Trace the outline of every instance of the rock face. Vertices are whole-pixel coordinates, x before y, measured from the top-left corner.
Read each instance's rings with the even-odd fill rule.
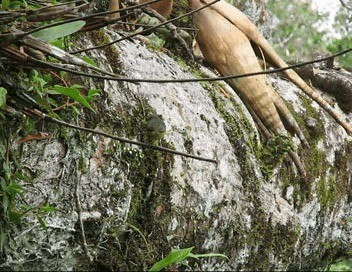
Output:
[[[3,267],[12,269],[69,270],[77,269],[146,270],[154,263],[167,255],[172,248],[194,247],[193,253],[223,253],[229,258],[188,259],[189,268],[203,270],[316,269],[325,266],[340,253],[348,250],[352,241],[351,207],[352,145],[345,131],[293,85],[279,78],[271,78],[272,82],[290,106],[310,142],[310,150],[299,150],[308,172],[307,180],[303,180],[295,174],[290,163],[278,155],[282,141],[262,145],[255,125],[246,109],[232,89],[224,83],[175,83],[165,84],[143,83],[134,84],[90,80],[91,85],[102,88],[102,95],[96,105],[97,115],[85,114],[85,124],[96,129],[137,140],[145,140],[145,122],[153,113],[163,116],[167,133],[160,145],[200,156],[217,159],[218,164],[205,162],[120,143],[110,139],[65,128],[49,127],[53,137],[47,142],[31,142],[18,146],[14,143],[11,149],[21,151],[19,158],[30,179],[26,184],[25,204],[37,206],[49,203],[59,210],[41,218],[46,222],[46,229],[41,225],[35,212],[26,217],[20,228],[12,230]],[[114,51],[116,55],[112,58],[111,51],[93,51],[91,56],[102,68],[120,73],[131,78],[163,78],[168,79],[200,77],[213,74],[204,67],[193,68],[175,60],[163,53],[151,51],[138,40],[121,42]],[[107,31],[103,35],[116,39],[116,34]],[[86,46],[95,38],[87,39],[81,42]]]

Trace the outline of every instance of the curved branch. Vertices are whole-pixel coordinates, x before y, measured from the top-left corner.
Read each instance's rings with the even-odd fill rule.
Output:
[[[276,68],[271,70],[261,71],[250,73],[241,74],[218,77],[200,78],[170,79],[154,79],[132,78],[127,78],[115,76],[106,76],[89,73],[82,72],[67,68],[58,64],[50,63],[36,59],[28,55],[28,60],[30,60],[34,63],[36,63],[44,68],[48,68],[65,71],[70,73],[89,77],[123,82],[138,83],[144,82],[147,83],[176,83],[199,82],[207,82],[220,81],[224,80],[241,78],[259,75],[267,74],[271,74],[278,73],[283,71],[300,67],[315,63],[322,62],[336,57],[342,55],[346,54],[352,51],[352,48],[349,48],[338,53],[322,58],[305,62],[300,63],[281,68]]]

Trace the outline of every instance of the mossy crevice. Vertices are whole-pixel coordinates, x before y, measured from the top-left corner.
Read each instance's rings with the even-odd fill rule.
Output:
[[[121,66],[122,68],[122,63],[119,57],[120,56],[120,52],[117,45],[113,45],[109,46],[106,46],[102,49],[108,61],[111,66],[114,73],[118,75],[122,72]],[[99,46],[110,43],[112,41],[110,37],[106,32],[107,31],[103,29],[99,29],[99,30],[92,31],[90,34],[90,40],[93,42],[94,46]]]
[[[173,166],[173,155],[145,148],[134,148],[124,144],[118,144],[110,147],[109,153],[113,155],[117,153],[123,173],[124,171],[133,186],[131,190],[132,196],[127,220],[122,228],[120,226],[112,227],[108,232],[114,235],[107,239],[111,239],[110,249],[114,254],[102,254],[99,258],[99,267],[111,270],[146,270],[151,267],[155,260],[160,259],[167,254],[169,250],[166,231],[170,223],[170,196],[173,184],[173,180],[171,174]],[[120,135],[125,135],[129,138],[138,140],[143,142],[147,140],[146,131],[146,124],[149,117],[155,115],[155,110],[148,105],[147,101],[140,99],[136,106],[122,105],[117,108],[118,114],[114,113],[114,116],[108,113],[102,123],[108,123],[110,128]],[[169,148],[174,148],[162,138],[158,143],[162,146]],[[119,244],[119,248],[114,247],[117,241]],[[104,265],[105,262],[110,265]]]

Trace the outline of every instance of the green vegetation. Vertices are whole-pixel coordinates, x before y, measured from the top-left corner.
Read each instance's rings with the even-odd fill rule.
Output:
[[[326,20],[328,14],[319,14],[312,10],[309,3],[302,1],[283,0],[279,2],[274,0],[269,0],[267,7],[277,17],[278,21],[273,30],[272,36],[273,42],[280,56],[284,57],[292,61],[311,58],[312,51],[321,51],[325,48],[325,44],[322,38],[326,33],[316,29],[316,25]]]
[[[68,23],[52,27],[35,32],[32,35],[37,38],[41,40],[49,42],[52,41],[68,36],[78,31],[85,25],[85,21],[76,21],[74,22]]]
[[[36,108],[57,119],[61,119],[61,116],[76,119],[86,109],[95,112],[92,102],[101,92],[97,89],[88,89],[83,86],[69,82],[75,82],[67,73],[28,67],[23,69],[21,65],[9,65],[6,61],[0,64],[0,109],[5,110],[6,103],[16,109],[12,115],[5,111],[0,113],[0,230],[0,254],[2,259],[11,249],[11,240],[18,239],[18,229],[22,227],[27,218],[36,218],[44,231],[48,236],[46,221],[47,216],[60,210],[47,201],[35,206],[28,205],[25,201],[25,195],[30,192],[34,176],[27,176],[21,163],[18,159],[20,150],[11,146],[15,143],[21,145],[20,141],[15,141],[16,138],[22,138],[23,142],[29,141],[39,135],[38,130],[41,121],[19,114],[25,107]],[[76,32],[84,26],[86,22],[79,21],[43,29],[33,33],[33,36],[45,41],[50,41],[54,44],[60,45],[63,49],[65,45],[64,37]],[[30,5],[25,1],[2,1],[0,9],[4,11],[9,10],[30,9],[34,11],[41,8],[35,5]],[[0,34],[6,33],[11,28],[26,28],[26,19],[20,18],[0,25]],[[53,58],[33,50],[32,53],[37,55],[39,59],[50,59],[55,62]],[[31,23],[29,29],[44,25],[42,23]],[[17,101],[26,101],[25,106]],[[88,57],[84,58],[89,61]]]
[[[272,28],[272,38],[274,46],[280,55],[289,61],[295,61],[308,60],[312,58],[314,53],[323,53],[327,51],[335,53],[351,47],[352,42],[350,34],[352,30],[351,18],[352,14],[351,10],[341,5],[341,6],[335,18],[335,23],[333,26],[334,37],[329,36],[326,30],[318,30],[317,26],[328,20],[328,13],[320,13],[312,9],[310,3],[302,1],[281,0],[283,1],[269,0],[267,7],[275,16],[277,20]],[[337,59],[343,66],[352,67],[352,55],[348,54]],[[351,6],[352,0],[345,1],[347,6]]]
[[[334,24],[333,26],[336,38],[332,38],[328,43],[327,49],[331,52],[337,52],[351,47],[352,43],[352,35],[351,37],[352,29],[352,0],[344,0],[345,5],[341,5],[339,9],[335,18]],[[343,56],[338,57],[338,60],[341,65],[352,69],[352,54],[350,53]]]
[[[29,216],[36,217],[42,227],[46,232],[46,223],[44,218],[47,213],[59,211],[48,203],[46,203],[39,207],[35,207],[23,204],[19,204],[19,200],[25,192],[24,186],[20,185],[24,181],[28,181],[28,177],[25,176],[18,172],[13,172],[13,166],[8,164],[4,160],[0,169],[0,234],[0,253],[4,252],[7,245],[7,242],[11,233],[16,227],[21,225],[22,217]]]
[[[288,151],[293,149],[293,145],[291,140],[289,137],[282,135],[278,136],[273,136],[257,151],[259,157],[262,170],[266,177],[270,177],[273,173],[274,169],[283,162],[283,160],[287,157]]]
[[[331,265],[329,271],[351,271],[352,269],[352,261],[351,259],[349,260],[345,260]]]
[[[195,254],[191,253],[194,247],[189,247],[191,248],[177,249],[172,249],[170,253],[164,258],[161,260],[157,262],[151,267],[149,271],[159,271],[171,265],[179,263],[183,261],[188,258],[194,258],[199,259],[197,258],[212,257],[219,257],[226,258],[228,257],[222,254],[213,253],[205,254]]]

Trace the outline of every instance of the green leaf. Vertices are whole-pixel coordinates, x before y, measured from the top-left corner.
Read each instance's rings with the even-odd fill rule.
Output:
[[[162,48],[165,44],[165,40],[162,39],[157,36],[158,35],[153,34],[149,36],[149,40],[153,48],[158,49]]]
[[[10,4],[11,1],[9,0],[3,0],[2,3],[2,8],[3,10],[7,10],[9,8]]]
[[[351,259],[347,259],[331,265],[329,271],[351,271],[352,269],[352,261]]]
[[[151,267],[149,271],[159,271],[164,268],[168,266],[173,264],[178,263],[184,260],[188,257],[189,257],[191,252],[194,247],[189,247],[191,248],[179,249],[174,249],[164,258],[156,263]]]
[[[48,100],[51,106],[52,105],[54,107],[58,107],[58,104],[56,100],[52,98],[49,97]]]
[[[42,213],[51,212],[55,212],[59,210],[55,207],[49,205],[51,204],[46,204],[46,205],[40,208],[40,212]]]
[[[17,194],[22,194],[23,192],[24,191],[22,186],[17,183],[13,182],[12,182],[8,185],[8,189],[11,193],[12,194],[16,195]]]
[[[99,96],[101,91],[100,89],[90,89],[88,92],[88,93],[87,97],[92,98],[95,96]]]
[[[16,171],[13,175],[13,178],[18,179],[25,181],[30,181],[31,179],[27,176],[17,172]]]
[[[3,170],[5,175],[5,179],[8,180],[10,180],[11,176],[11,169],[9,165],[4,162],[3,165]]]
[[[6,98],[7,90],[5,88],[1,87],[0,88],[0,107],[1,109],[4,105],[5,107],[6,102]]]
[[[7,190],[7,186],[6,182],[4,178],[0,176],[0,184],[2,192],[5,193]]]
[[[95,112],[84,96],[82,96],[82,95],[77,88],[60,86],[58,85],[56,85],[52,88],[54,88],[54,91],[67,96],[78,102],[84,106]]]
[[[98,67],[97,63],[92,59],[89,57],[87,56],[84,56],[80,57],[80,58],[89,64],[95,67]]]
[[[46,230],[47,228],[46,222],[45,222],[43,218],[38,216],[37,218],[42,228]]]
[[[80,115],[80,111],[77,107],[73,105],[72,108],[74,112],[78,115]]]
[[[42,93],[41,95],[37,94],[32,97],[39,105],[40,105],[44,108],[49,111],[51,110],[51,107],[47,100],[41,97]]]
[[[64,50],[66,49],[65,38],[63,39],[59,39],[51,41],[50,40],[50,44]]]
[[[81,20],[82,21],[77,21],[63,24],[61,25],[55,26],[45,29],[43,29],[33,33],[32,35],[37,38],[46,41],[50,41],[67,36],[76,32],[80,30],[85,24],[85,22]]]
[[[69,87],[79,89],[83,89],[86,88],[82,85],[76,84],[74,84]]]
[[[9,199],[7,194],[5,192],[2,197],[2,200],[3,212],[6,213],[8,209],[9,203]]]

